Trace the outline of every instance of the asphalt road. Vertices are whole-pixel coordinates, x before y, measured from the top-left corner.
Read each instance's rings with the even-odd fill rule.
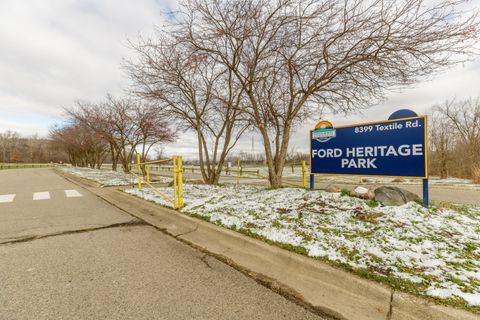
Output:
[[[264,287],[230,267],[134,219],[129,215],[104,202],[84,189],[62,178],[49,169],[0,170],[0,319],[245,319],[321,319],[315,315]]]

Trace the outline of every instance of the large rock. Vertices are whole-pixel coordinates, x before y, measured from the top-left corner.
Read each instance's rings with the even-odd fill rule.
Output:
[[[325,189],[325,191],[333,193],[337,193],[341,192],[341,188],[338,186],[334,184],[329,184]]]
[[[372,199],[375,197],[374,188],[366,186],[357,186],[351,193],[352,196],[357,197],[363,199]]]
[[[374,199],[379,202],[383,205],[388,206],[397,206],[405,204],[411,201],[414,201],[420,198],[417,195],[407,190],[401,188],[395,187],[389,187],[383,186],[375,189],[375,195]]]

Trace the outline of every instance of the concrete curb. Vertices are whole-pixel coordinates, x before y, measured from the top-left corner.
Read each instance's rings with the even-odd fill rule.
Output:
[[[270,287],[274,289],[278,286],[284,286],[277,291],[289,295],[291,299],[307,306],[312,306],[318,313],[334,319],[361,320],[415,320],[469,320],[480,319],[479,315],[456,309],[433,304],[432,302],[403,293],[395,292],[387,287],[325,264],[321,262],[265,243],[238,233],[160,206],[111,188],[101,188],[86,186],[87,189],[101,198],[124,211],[148,223],[182,241],[186,242],[211,254],[254,278],[260,282],[270,282]],[[75,182],[82,184],[81,179],[76,178]]]

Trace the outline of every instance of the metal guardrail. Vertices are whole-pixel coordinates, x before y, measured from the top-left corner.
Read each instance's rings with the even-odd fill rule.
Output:
[[[240,179],[240,178],[244,173],[256,176],[262,179],[267,179],[269,178],[261,174],[259,169],[255,170],[244,170],[244,168],[250,168],[250,169],[258,167],[255,167],[241,166],[241,162],[242,161],[238,160],[237,165],[237,184],[239,183]],[[294,166],[297,165],[301,165],[302,169],[302,177],[303,187],[307,189],[307,170],[306,161],[302,161],[299,163],[288,163],[285,165],[290,165]],[[297,185],[289,183],[285,181],[283,181],[284,184],[288,184],[290,185],[297,186]]]
[[[143,183],[149,187],[168,201],[172,203],[175,209],[183,208],[183,175],[182,156],[173,156],[172,158],[161,160],[144,162],[142,163],[140,159],[140,154],[137,154],[137,164],[133,166],[137,168],[137,173],[131,172],[137,179],[137,186],[140,191],[143,187]],[[169,162],[172,161],[173,181],[173,198],[170,197],[162,192],[157,188],[153,186],[150,180],[150,173],[152,165],[162,163]]]
[[[242,166],[239,159],[237,163],[237,168],[233,167],[226,167],[222,172],[224,171],[226,175],[232,175],[237,178],[237,183],[239,183],[240,177],[246,176],[255,177],[262,179],[268,179],[268,177],[262,174],[260,169],[264,167],[254,166]],[[300,167],[302,171],[302,183],[303,187],[307,188],[307,178],[308,174],[306,161],[302,161],[300,162],[291,162],[286,164],[286,166],[292,167],[292,173],[295,167]],[[147,178],[151,172],[155,171],[156,173],[165,172],[171,172],[175,171],[174,166],[162,165],[149,165],[147,172]],[[194,173],[199,171],[201,169],[199,167],[191,166],[186,166],[181,169],[185,173]],[[169,161],[171,159],[166,159],[168,160],[164,160],[149,162],[152,164]],[[297,186],[298,185],[284,181],[283,183],[288,185]]]

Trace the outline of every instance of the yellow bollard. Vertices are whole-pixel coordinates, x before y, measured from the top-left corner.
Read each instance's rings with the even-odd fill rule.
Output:
[[[182,208],[183,206],[183,173],[182,156],[178,156],[177,163],[177,170],[178,172],[177,177],[178,181],[177,185],[178,189],[178,208]]]
[[[141,190],[142,188],[141,168],[140,155],[141,154],[137,153],[137,158],[138,174],[138,189]]]
[[[175,156],[174,155],[172,159],[173,161],[173,170],[174,176],[173,180],[174,194],[174,208],[178,208],[178,202],[177,183],[177,157]]]
[[[304,159],[302,162],[302,170],[303,186],[305,188],[307,188],[307,171],[306,162]]]

